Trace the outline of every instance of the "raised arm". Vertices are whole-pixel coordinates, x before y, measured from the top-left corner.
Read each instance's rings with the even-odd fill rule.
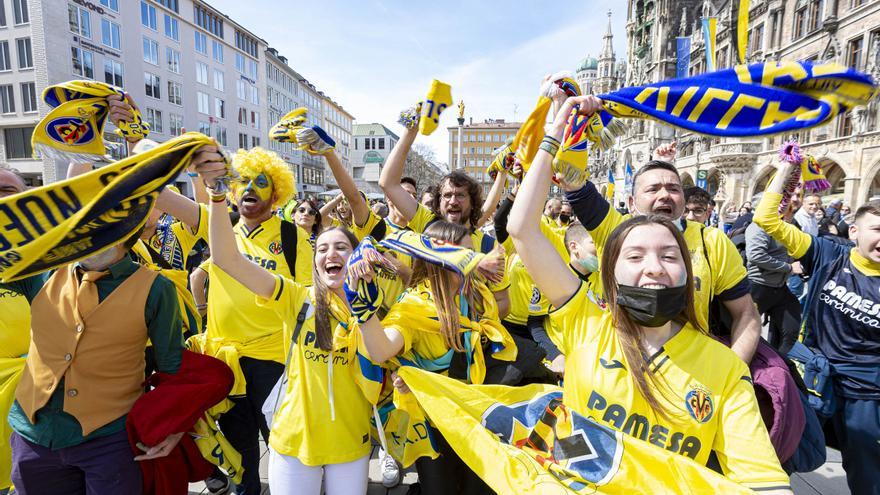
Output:
[[[156,207],[187,225],[193,231],[197,231],[200,213],[198,203],[182,195],[165,188],[157,198]],[[217,145],[207,145],[199,149],[195,154],[191,163],[190,170],[200,175],[192,180],[194,188],[198,189],[200,184],[206,184],[205,175],[199,170],[212,169],[219,163],[224,165],[223,174],[212,172],[211,178],[225,174],[225,163]]]
[[[342,200],[345,196],[341,193],[329,201],[324,204],[320,209],[320,213],[322,218],[329,219],[331,215],[334,211],[337,206]]]
[[[365,225],[369,218],[370,209],[366,201],[360,193],[354,181],[345,168],[334,151],[331,151],[324,155],[330,169],[341,191],[351,208],[353,221],[356,226],[361,226]]]
[[[565,303],[578,289],[580,283],[550,242],[542,233],[540,226],[543,203],[548,196],[553,172],[551,165],[553,156],[542,148],[537,154],[519,189],[511,211],[507,226],[508,232],[512,238],[517,251],[540,291],[546,296],[553,306],[558,307]],[[559,111],[547,135],[557,140],[561,140],[568,116],[575,103],[579,104],[583,112],[594,111],[600,104],[597,98],[590,96],[569,98]]]
[[[500,170],[496,175],[494,182],[483,204],[482,211],[482,215],[478,222],[478,228],[486,224],[492,217],[497,208],[504,189],[507,183],[507,174]]]
[[[804,256],[812,243],[812,236],[799,230],[794,226],[783,221],[778,212],[778,208],[783,196],[782,195],[786,182],[791,175],[792,169],[795,165],[781,160],[777,165],[777,171],[762,197],[753,217],[753,221],[772,237],[783,245],[794,259],[799,259]]]
[[[276,281],[273,275],[263,268],[247,259],[238,249],[227,208],[225,195],[211,192],[209,211],[209,243],[212,263],[260,297],[267,298],[271,297],[275,288]],[[215,159],[202,161],[194,168],[206,184],[214,184],[215,179],[226,173],[226,166],[221,155],[216,154]]]
[[[400,181],[403,175],[406,159],[418,132],[417,128],[408,128],[403,131],[400,139],[391,151],[380,175],[379,184],[386,196],[395,206],[408,222],[415,216],[419,203],[402,187]]]

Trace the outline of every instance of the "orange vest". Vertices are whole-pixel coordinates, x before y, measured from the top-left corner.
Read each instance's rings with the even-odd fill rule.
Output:
[[[38,410],[46,404],[63,377],[65,393],[63,410],[78,419],[84,436],[128,413],[142,392],[145,369],[144,351],[148,336],[144,313],[147,297],[158,272],[141,267],[120,285],[89,314],[81,316],[76,309],[76,299],[79,282],[73,265],[56,270],[32,302],[32,338],[24,371],[15,397],[32,423]]]

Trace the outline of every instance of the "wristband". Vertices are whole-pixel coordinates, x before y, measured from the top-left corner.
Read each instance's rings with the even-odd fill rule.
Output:
[[[548,153],[555,158],[560,146],[560,142],[551,136],[544,136],[544,137],[539,147],[540,150],[543,150]]]
[[[191,178],[193,178],[198,177],[198,173],[194,172],[187,172],[187,175]]]

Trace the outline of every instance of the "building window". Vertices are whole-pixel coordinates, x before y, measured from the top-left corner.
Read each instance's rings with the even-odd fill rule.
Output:
[[[220,17],[210,12],[205,8],[199,5],[194,5],[194,18],[196,24],[219,38],[223,39],[223,22]]]
[[[796,40],[802,37],[806,34],[807,6],[804,2],[796,6],[794,17],[794,22],[792,40]]]
[[[158,66],[159,62],[158,53],[158,43],[155,41],[147,37],[143,37],[143,60],[148,63]]]
[[[239,108],[238,115],[238,123],[246,126],[248,123],[247,113],[247,109],[243,108]]]
[[[222,64],[224,61],[223,51],[223,47],[222,43],[216,40],[212,40],[212,55],[214,60]]]
[[[116,50],[121,50],[120,33],[120,26],[117,24],[102,18],[101,22],[102,34],[102,44]]]
[[[241,133],[240,132],[238,136],[239,144],[240,145],[238,145],[240,149],[247,149],[247,145],[248,141],[247,139],[248,135]]]
[[[151,29],[155,31],[157,30],[157,12],[155,7],[142,0],[141,3],[141,21],[142,25]]]
[[[164,15],[164,20],[165,36],[175,41],[179,41],[179,20],[167,14]]]
[[[210,115],[210,99],[208,94],[199,91],[197,92],[198,108],[198,112],[203,114]]]
[[[241,50],[255,58],[259,59],[257,44],[256,40],[249,36],[237,30],[235,32],[235,46]]]
[[[174,73],[179,74],[181,73],[181,57],[180,52],[169,47],[166,47],[166,61],[168,70]]]
[[[215,100],[215,117],[219,118],[224,119],[226,118],[225,105],[225,101],[219,98],[215,97],[214,102]]]
[[[2,85],[0,88],[0,110],[4,114],[15,113],[15,106],[13,86],[11,85]]]
[[[199,132],[205,135],[210,137],[211,135],[211,124],[208,122],[199,121]]]
[[[219,90],[217,91],[225,92],[225,86],[224,73],[218,69],[214,69],[214,74],[213,85],[214,89]]]
[[[35,82],[21,83],[22,101],[22,110],[24,113],[35,112],[37,111],[37,106]]]
[[[70,31],[83,37],[91,40],[90,29],[90,15],[87,10],[68,4],[68,14]]]
[[[248,60],[248,72],[252,79],[256,80],[258,77],[258,64],[256,61],[252,60]]]
[[[147,72],[144,73],[145,86],[145,90],[146,96],[151,97],[157,99],[161,99],[160,90],[160,77],[154,74]]]
[[[17,25],[29,23],[28,0],[12,0],[14,15],[14,24]]]
[[[175,13],[179,13],[178,4],[178,0],[156,0],[157,2],[170,10],[174,11]]]
[[[247,83],[240,79],[236,81],[237,97],[245,102],[247,99]]]
[[[182,105],[182,84],[178,82],[172,81],[168,81],[168,99],[170,103],[178,105]]]
[[[254,86],[249,85],[250,89],[251,98],[251,102],[255,105],[259,105],[260,101],[259,94],[256,87]]]
[[[818,30],[821,26],[822,9],[822,0],[811,0],[808,7],[808,33]]]
[[[256,147],[260,146],[260,138],[256,136],[252,136],[251,140],[252,142],[252,147]]]
[[[16,40],[18,59],[18,69],[28,69],[33,68],[33,64],[31,42],[31,38],[22,38]]]
[[[196,76],[197,82],[204,85],[208,85],[208,68],[207,64],[200,62],[196,62]]]
[[[100,0],[100,4],[116,12],[120,11],[119,10],[118,5],[118,0]]]
[[[385,149],[385,139],[383,138],[378,138],[378,149],[383,150],[381,149]]]
[[[848,136],[852,134],[852,122],[850,113],[846,111],[840,118],[838,132],[838,137],[843,137]]]
[[[0,71],[8,71],[12,69],[12,65],[8,41],[0,41]]]
[[[245,58],[243,54],[239,53],[235,53],[235,67],[237,71],[243,74],[245,73]]]
[[[3,2],[0,2],[0,27],[6,27],[7,23],[5,7]]]
[[[749,42],[748,57],[755,53],[762,51],[763,45],[763,36],[764,28],[763,24],[759,24],[753,28],[749,34]]]
[[[207,55],[207,39],[205,33],[197,31],[195,33],[195,50],[203,55]]]
[[[860,71],[862,63],[863,37],[859,37],[848,42],[847,49],[847,60],[846,65]]]
[[[178,136],[182,134],[183,124],[183,116],[175,113],[169,113],[169,124],[170,132],[171,136]]]
[[[227,144],[227,132],[225,128],[219,126],[215,129],[215,133],[214,137],[220,145],[225,147]]]
[[[32,159],[33,153],[31,146],[31,137],[34,131],[34,126],[29,127],[15,128],[10,128],[4,129],[5,144],[7,160],[18,159]]]
[[[124,87],[123,80],[123,67],[122,63],[107,59],[106,59],[104,64],[105,76],[105,82],[119,87]]]
[[[93,53],[78,47],[71,47],[71,56],[73,68],[73,73],[79,76],[91,79],[94,78]]]
[[[161,111],[151,108],[146,108],[145,119],[149,126],[151,131],[159,133],[163,133],[163,127],[162,116]]]
[[[255,111],[251,111],[251,124],[254,129],[260,129],[260,115],[259,113]]]

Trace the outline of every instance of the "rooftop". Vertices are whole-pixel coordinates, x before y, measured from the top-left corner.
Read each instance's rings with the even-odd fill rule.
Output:
[[[464,129],[472,130],[491,129],[517,129],[523,124],[520,122],[507,122],[503,119],[486,119],[481,123],[477,123],[471,122],[463,126]],[[451,131],[457,129],[459,126],[451,126],[446,129]]]
[[[393,132],[382,124],[378,123],[371,123],[367,124],[354,124],[352,131],[352,137],[375,136],[392,136],[395,140],[400,138]]]

